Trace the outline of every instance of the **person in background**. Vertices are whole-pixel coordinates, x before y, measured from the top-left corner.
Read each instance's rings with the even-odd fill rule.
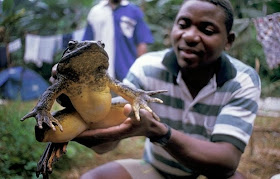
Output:
[[[209,179],[246,178],[237,169],[242,155],[253,131],[253,126],[258,108],[258,101],[260,97],[260,78],[254,69],[224,52],[230,49],[235,37],[231,30],[233,22],[233,10],[229,0],[185,0],[178,12],[171,33],[172,48],[161,51],[147,53],[136,60],[123,82],[131,86],[145,90],[157,90],[161,89],[168,90],[168,92],[157,96],[165,102],[161,104],[154,103],[150,105],[154,112],[159,115],[161,121],[155,120],[147,110],[140,110],[141,121],[137,121],[132,113],[131,107],[128,103],[124,108],[124,114],[128,117],[122,124],[105,129],[87,130],[73,140],[88,147],[99,153],[104,153],[115,148],[122,139],[135,136],[146,136],[143,159],[124,159],[110,162],[95,168],[82,175],[81,179],[92,178],[141,178],[158,179],[171,178],[180,179],[196,178],[201,175],[205,176]]]
[[[109,63],[110,65],[108,71],[111,76],[121,81],[126,75],[129,69],[133,63],[136,59],[138,57],[147,52],[147,44],[153,43],[153,37],[147,25],[144,20],[144,15],[140,8],[126,0],[101,0],[98,4],[93,7],[90,11],[87,18],[87,25],[83,40],[101,40],[105,45],[105,49],[109,56]]]

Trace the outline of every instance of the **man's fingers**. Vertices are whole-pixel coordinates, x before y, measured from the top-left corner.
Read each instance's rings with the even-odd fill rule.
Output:
[[[124,107],[124,115],[128,117],[132,116],[133,115],[132,112],[133,114],[132,107],[130,104],[126,104]]]
[[[102,140],[111,141],[115,139],[121,134],[125,133],[129,130],[131,126],[131,122],[129,122],[130,118],[128,118],[124,123],[120,125],[107,128],[102,129],[98,129],[90,130],[85,131],[78,136],[77,136],[78,138],[87,137],[92,138],[92,137],[97,140]]]

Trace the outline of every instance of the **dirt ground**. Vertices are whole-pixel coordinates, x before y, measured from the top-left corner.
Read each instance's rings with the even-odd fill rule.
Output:
[[[274,175],[280,173],[280,122],[278,118],[266,118],[258,117],[256,121],[255,129],[249,145],[247,147],[243,155],[239,166],[238,171],[242,172],[248,179],[270,179]],[[72,167],[70,171],[65,172],[58,174],[63,178],[74,179],[78,178],[85,172],[95,167],[105,163],[116,159],[131,158],[141,158],[143,150],[144,138],[140,137],[136,137],[128,139],[121,142],[117,149],[111,152],[102,155],[98,155],[94,153],[92,158],[82,159],[76,159],[79,160],[83,160],[76,166]]]

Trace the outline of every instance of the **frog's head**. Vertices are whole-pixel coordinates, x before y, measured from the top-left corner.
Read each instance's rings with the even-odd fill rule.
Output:
[[[83,41],[79,42],[74,40],[70,40],[68,43],[68,46],[63,53],[62,57],[60,61],[61,62],[69,61],[70,59],[83,53],[101,53],[106,56],[107,56],[108,59],[108,56],[105,50],[104,51],[105,44],[100,41]]]
[[[81,41],[81,42],[70,40],[68,46],[64,52],[60,61],[59,61],[57,70],[58,74],[62,75],[75,81],[78,80],[82,76],[86,77],[87,75],[91,76],[97,74],[106,74],[106,70],[108,69],[109,63],[108,55],[104,49],[105,45],[100,41]]]

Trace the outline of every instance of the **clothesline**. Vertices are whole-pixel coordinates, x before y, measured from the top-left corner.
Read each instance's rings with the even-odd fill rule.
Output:
[[[27,34],[25,37],[24,61],[26,63],[34,63],[37,67],[42,67],[43,63],[43,62],[51,64],[53,63],[53,58],[55,54],[61,50],[66,48],[69,41],[70,40],[76,40],[80,41],[82,40],[85,29],[86,28],[84,28],[73,31],[72,33],[54,35],[44,36],[37,35],[31,34]],[[7,53],[12,53],[22,48],[22,43],[20,38],[19,38],[9,43],[8,43],[7,47],[0,47],[0,67],[4,67],[7,63]]]
[[[261,17],[253,19],[253,21],[257,31],[257,40],[262,44],[268,66],[272,69],[278,67],[280,63],[280,13],[273,13],[275,14],[268,15],[264,17]]]
[[[25,40],[25,44],[24,61],[27,63],[31,62],[35,64],[40,68],[44,62],[48,63],[52,63],[54,54],[59,51],[67,47],[67,42],[71,39],[81,41],[84,33],[85,28],[81,28],[83,29],[76,30],[72,33],[59,35],[44,36],[29,34],[26,35]],[[271,69],[278,67],[280,63],[280,12],[262,17],[254,18],[252,20],[256,29],[257,33],[257,40],[261,43],[266,57],[266,61],[268,65]],[[20,39],[16,39],[16,40],[8,44],[8,53],[11,53],[21,48],[22,47]],[[4,60],[7,59],[6,50],[4,47],[0,47],[0,68],[1,64],[5,64]],[[248,26],[251,20],[250,19],[242,20],[241,24],[237,30],[241,31]]]

